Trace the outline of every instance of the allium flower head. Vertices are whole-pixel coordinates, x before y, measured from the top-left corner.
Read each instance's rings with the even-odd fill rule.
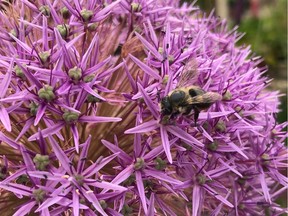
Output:
[[[242,35],[234,29],[228,31],[226,22],[211,14],[207,16],[192,4],[179,6],[178,0],[132,1],[128,0],[88,1],[69,0],[57,1],[36,1],[23,0],[0,2],[0,119],[1,123],[0,142],[0,190],[1,196],[0,209],[8,215],[28,215],[34,213],[44,215],[193,215],[280,215],[288,212],[277,203],[277,198],[287,191],[288,179],[283,173],[287,167],[287,149],[285,145],[287,123],[278,124],[274,116],[279,112],[279,93],[271,91],[267,88],[270,82],[264,75],[267,69],[259,64],[262,60],[251,52],[250,47],[235,45]]]

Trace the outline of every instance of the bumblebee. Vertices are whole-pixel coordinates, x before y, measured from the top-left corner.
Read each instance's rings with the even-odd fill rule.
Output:
[[[217,101],[221,100],[222,96],[215,92],[207,92],[198,86],[192,85],[187,85],[187,83],[192,82],[196,83],[194,78],[197,74],[197,70],[195,69],[195,63],[193,63],[194,66],[189,68],[185,70],[180,77],[180,80],[177,87],[161,99],[160,103],[162,119],[162,122],[166,122],[168,116],[168,120],[173,119],[180,115],[189,116],[194,113],[194,118],[195,126],[198,119],[199,115],[201,111],[209,108],[213,104]],[[186,83],[187,87],[181,87],[181,85],[185,85]]]

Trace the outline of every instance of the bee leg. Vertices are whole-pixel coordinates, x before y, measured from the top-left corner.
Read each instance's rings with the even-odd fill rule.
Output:
[[[170,117],[170,119],[174,119],[178,117],[180,113],[178,110],[177,112],[173,112]]]
[[[194,108],[194,122],[195,126],[194,124],[195,128],[197,126],[197,122],[200,112],[197,108]]]

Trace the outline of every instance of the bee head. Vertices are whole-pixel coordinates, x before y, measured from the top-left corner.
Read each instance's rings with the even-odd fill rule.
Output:
[[[166,96],[162,98],[161,101],[160,106],[161,104],[161,114],[164,115],[168,115],[172,114],[172,111],[173,109],[170,102],[169,103],[169,98],[170,97]]]

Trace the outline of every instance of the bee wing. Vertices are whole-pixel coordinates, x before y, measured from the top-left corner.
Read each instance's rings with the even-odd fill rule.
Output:
[[[183,70],[180,75],[180,78],[177,85],[177,88],[189,86],[195,84],[198,73],[197,69],[198,65],[196,59],[192,58],[193,59],[189,59],[187,63],[185,65]]]
[[[196,96],[195,97],[191,97],[188,101],[189,104],[212,104],[218,101],[222,100],[222,96],[219,94],[215,92],[206,92],[205,94]]]

